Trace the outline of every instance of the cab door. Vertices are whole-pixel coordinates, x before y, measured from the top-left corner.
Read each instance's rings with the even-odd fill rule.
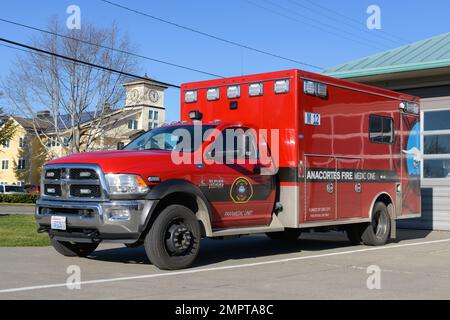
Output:
[[[306,206],[305,210],[306,214],[305,219],[306,222],[333,220],[337,218],[336,204],[337,202],[337,175],[337,163],[335,157],[319,156],[306,156],[305,189],[305,202]]]
[[[256,137],[252,134],[238,134],[233,141],[226,138],[224,130],[221,140],[216,138],[216,142],[206,152],[207,163],[202,171],[200,187],[210,203],[213,211],[212,224],[214,229],[223,228],[261,226],[270,224],[274,207],[275,195],[275,176],[261,175],[261,166],[259,162],[259,153],[257,148]],[[247,128],[227,128],[227,130],[241,130],[246,133]]]

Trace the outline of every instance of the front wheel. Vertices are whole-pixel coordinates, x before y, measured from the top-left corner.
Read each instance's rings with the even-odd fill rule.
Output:
[[[54,249],[59,253],[64,256],[69,257],[85,257],[89,255],[95,251],[99,245],[99,243],[78,243],[59,241],[51,238],[51,243]]]
[[[187,268],[194,262],[199,252],[201,236],[200,224],[195,215],[189,208],[179,205],[173,205],[164,209],[158,216],[151,227],[145,239],[144,244],[147,255],[152,264],[163,270],[175,270]]]
[[[381,202],[377,202],[373,208],[372,221],[367,226],[361,236],[362,240],[365,245],[374,246],[381,246],[386,244],[389,238],[390,233],[391,229],[391,222],[389,213],[386,205]]]

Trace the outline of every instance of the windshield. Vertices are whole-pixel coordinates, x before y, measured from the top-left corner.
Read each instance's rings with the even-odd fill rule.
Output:
[[[182,145],[185,152],[192,152],[198,149],[209,135],[211,130],[217,127],[213,125],[187,125],[183,126],[168,126],[154,129],[137,138],[125,147],[122,150],[155,150],[172,151],[177,150],[180,145]],[[194,133],[198,135],[202,134],[201,137],[195,137]]]
[[[24,188],[20,186],[5,186],[5,192],[18,193],[24,193]]]

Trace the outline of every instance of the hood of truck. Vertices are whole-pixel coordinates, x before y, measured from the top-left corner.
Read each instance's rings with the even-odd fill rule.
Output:
[[[107,151],[103,152],[97,152],[74,154],[47,162],[46,165],[77,164],[91,164],[100,166],[105,174],[113,173],[118,174],[124,173],[131,174],[142,174],[149,171],[156,172],[167,170],[170,166],[174,165],[171,158],[171,152],[167,151]]]

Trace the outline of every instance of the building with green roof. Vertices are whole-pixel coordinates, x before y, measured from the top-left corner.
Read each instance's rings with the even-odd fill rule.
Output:
[[[350,62],[324,70],[324,74],[334,77],[363,83],[418,96],[422,98],[421,107],[422,155],[421,170],[422,192],[422,218],[408,221],[401,226],[423,229],[450,230],[450,32],[437,36]]]

